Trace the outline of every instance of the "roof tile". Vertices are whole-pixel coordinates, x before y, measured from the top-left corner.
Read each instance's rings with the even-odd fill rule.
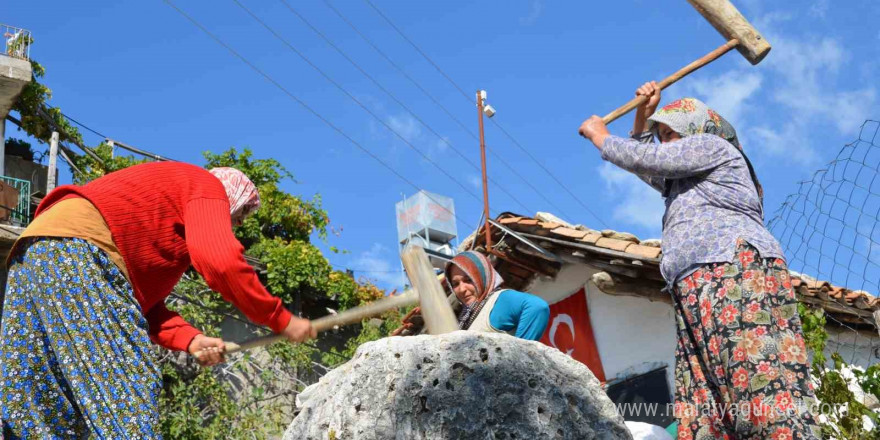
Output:
[[[552,230],[552,234],[568,238],[580,239],[587,235],[587,231],[581,231],[565,227],[560,227]]]
[[[613,230],[608,229],[601,231],[602,235],[607,238],[612,238],[614,239],[627,241],[638,244],[640,242],[638,238],[634,235],[629,233],[615,231]]]
[[[626,251],[627,247],[633,244],[632,242],[610,238],[602,237],[597,240],[596,246],[619,251]]]
[[[603,237],[599,234],[587,234],[587,235],[580,239],[578,240],[589,244],[596,244],[597,240],[601,239]]]
[[[513,224],[517,223],[524,218],[520,217],[508,217],[500,220],[499,223],[507,225],[508,224]]]
[[[561,224],[553,222],[540,222],[539,225],[542,228],[546,230],[552,230],[558,228],[562,226]]]
[[[638,244],[634,244],[626,248],[626,252],[638,255],[639,256],[649,258],[658,258],[661,253],[661,248],[645,246]]]

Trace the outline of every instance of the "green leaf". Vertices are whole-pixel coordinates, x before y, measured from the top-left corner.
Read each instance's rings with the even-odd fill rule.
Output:
[[[771,317],[769,311],[761,310],[755,314],[755,318],[754,323],[761,325],[767,325],[771,324]]]
[[[755,392],[759,391],[765,387],[770,383],[770,379],[766,375],[762,374],[757,374],[751,378],[750,383],[750,391]]]
[[[730,300],[733,301],[738,301],[742,299],[742,290],[740,286],[738,285],[734,285],[732,289],[728,289],[726,297]]]

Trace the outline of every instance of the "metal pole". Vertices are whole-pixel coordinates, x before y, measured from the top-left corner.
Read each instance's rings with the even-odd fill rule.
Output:
[[[484,105],[481,91],[477,91],[477,101],[479,128],[479,137],[481,157],[482,178],[484,205],[484,214],[486,221],[484,224],[486,247],[487,251],[492,248],[490,225],[488,221],[490,216],[487,177],[486,153],[484,137],[483,109]]]
[[[0,175],[6,175],[5,170],[5,129],[6,117],[5,115],[0,123]]]
[[[50,149],[47,184],[46,192],[47,194],[55,188],[56,184],[56,164],[58,152],[59,134],[57,131],[53,131],[50,140]]]

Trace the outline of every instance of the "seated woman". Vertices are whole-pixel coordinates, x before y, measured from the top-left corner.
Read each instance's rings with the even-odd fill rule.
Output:
[[[447,282],[462,306],[458,316],[459,329],[473,331],[507,333],[526,340],[538,340],[544,334],[549,318],[549,305],[542,299],[533,295],[509,289],[498,289],[503,280],[485,256],[473,251],[467,251],[456,256],[447,264],[445,272]]]

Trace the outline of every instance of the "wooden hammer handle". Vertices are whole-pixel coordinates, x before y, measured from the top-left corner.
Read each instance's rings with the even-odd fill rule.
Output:
[[[366,318],[379,315],[389,310],[418,304],[419,300],[418,294],[413,288],[400,295],[385,298],[366,305],[346,310],[337,314],[325,316],[312,321],[312,327],[318,332],[326,331],[335,327],[360,322]],[[285,335],[271,335],[246,341],[240,344],[232,342],[226,342],[225,355],[286,340]]]
[[[731,39],[731,40],[699,59],[689,64],[661,81],[657,86],[662,90],[673,84],[685,76],[711,62],[739,45],[738,39]],[[607,125],[626,114],[645,102],[649,98],[646,96],[637,96],[624,105],[603,117],[603,122]]]

